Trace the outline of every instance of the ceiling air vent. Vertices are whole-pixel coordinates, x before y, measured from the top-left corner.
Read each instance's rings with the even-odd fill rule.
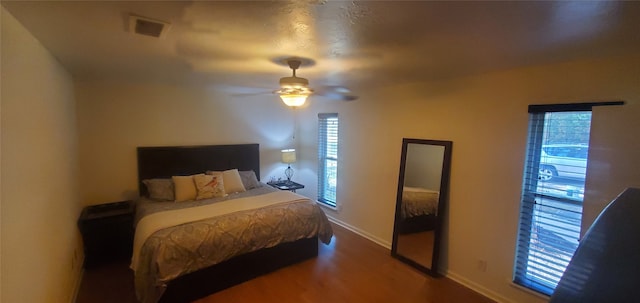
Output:
[[[164,37],[170,26],[170,23],[139,16],[134,15],[130,15],[129,21],[130,27],[130,32],[142,35],[150,36],[158,38]]]

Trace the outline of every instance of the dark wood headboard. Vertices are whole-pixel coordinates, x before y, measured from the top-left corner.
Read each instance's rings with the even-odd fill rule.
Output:
[[[139,194],[144,197],[147,193],[142,180],[154,178],[167,178],[178,175],[188,175],[202,173],[208,170],[218,170],[237,169],[241,171],[254,170],[259,181],[260,175],[259,144],[239,144],[235,145],[221,145],[187,146],[145,147],[138,147],[137,151]]]

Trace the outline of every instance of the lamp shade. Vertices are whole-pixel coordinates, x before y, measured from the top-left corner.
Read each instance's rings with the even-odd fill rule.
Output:
[[[282,155],[282,162],[285,163],[292,163],[296,162],[296,154],[295,149],[283,149],[282,151],[281,149]]]

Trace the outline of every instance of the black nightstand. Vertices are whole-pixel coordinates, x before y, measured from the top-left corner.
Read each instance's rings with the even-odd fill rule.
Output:
[[[287,180],[283,181],[279,181],[267,182],[267,184],[275,188],[282,190],[288,190],[294,192],[298,189],[303,189],[305,186],[301,184],[292,181],[288,181]]]
[[[82,235],[84,246],[85,259],[84,263],[85,269],[114,260],[123,260],[131,257],[133,241],[133,227],[134,205],[133,201],[123,201],[84,207],[82,212],[78,221],[78,226]]]

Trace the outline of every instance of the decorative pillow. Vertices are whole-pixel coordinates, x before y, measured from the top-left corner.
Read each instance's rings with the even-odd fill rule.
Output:
[[[222,172],[216,171],[207,171],[206,174],[213,175],[222,174],[225,193],[228,194],[239,192],[244,192],[246,191],[239,173],[237,169],[227,170]]]
[[[145,185],[150,199],[158,201],[171,201],[175,200],[174,189],[174,185],[172,179],[147,179],[142,181]]]
[[[205,175],[210,175],[223,177],[223,172],[221,171],[206,171]]]
[[[252,169],[251,171],[239,171],[239,174],[243,184],[246,190],[251,190],[249,189],[257,188],[261,186],[257,178],[255,173]]]
[[[211,198],[216,197],[222,197],[226,196],[224,189],[223,183],[223,179],[221,175],[208,175],[200,174],[194,176],[194,180],[196,187],[197,193],[196,200]]]
[[[175,202],[179,202],[191,200],[195,200],[197,195],[197,191],[194,180],[194,175],[189,176],[173,176],[172,179],[174,184],[175,192]]]

